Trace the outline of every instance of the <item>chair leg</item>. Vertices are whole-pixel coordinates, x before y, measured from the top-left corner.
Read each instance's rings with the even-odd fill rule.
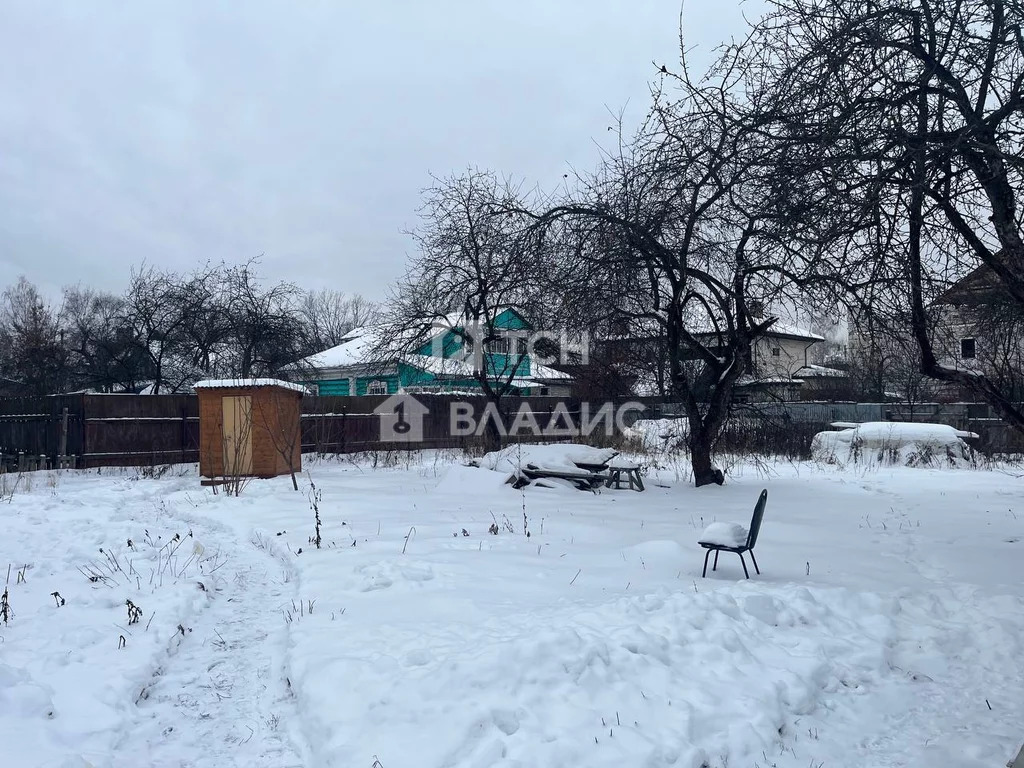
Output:
[[[708,560],[712,550],[708,549],[706,552],[703,568],[702,577],[706,577],[707,566],[708,564]]]
[[[758,575],[760,575],[760,573],[756,559],[754,556],[753,550],[748,550],[752,560],[755,567],[755,570]]]
[[[745,575],[746,578],[749,579],[749,574],[742,553],[738,553],[741,559],[741,564],[742,564]]]
[[[715,556],[713,566],[713,571],[717,571],[717,565],[719,554],[719,550],[715,550]]]

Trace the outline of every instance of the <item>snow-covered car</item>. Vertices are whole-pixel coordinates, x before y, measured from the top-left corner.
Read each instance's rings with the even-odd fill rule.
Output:
[[[812,441],[811,450],[813,459],[826,463],[840,465],[867,463],[933,467],[974,465],[975,461],[974,450],[964,441],[979,437],[976,433],[959,430],[945,424],[900,422],[868,422],[860,424],[835,423],[841,430],[816,433]]]

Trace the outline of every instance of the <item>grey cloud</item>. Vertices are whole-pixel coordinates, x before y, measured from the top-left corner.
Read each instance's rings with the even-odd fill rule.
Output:
[[[51,294],[75,281],[119,291],[130,267],[144,260],[183,270],[205,260],[241,261],[263,253],[263,273],[311,287],[330,286],[379,298],[403,267],[411,243],[402,231],[415,225],[420,191],[431,173],[443,174],[477,164],[551,186],[570,165],[587,169],[598,159],[594,141],[606,141],[609,112],[627,104],[627,118],[636,121],[646,106],[652,60],[675,61],[679,2],[550,1],[506,2],[143,2],[3,0],[0,17],[0,277],[4,285],[23,273]],[[688,33],[705,59],[716,42],[741,29],[739,3],[688,2]]]

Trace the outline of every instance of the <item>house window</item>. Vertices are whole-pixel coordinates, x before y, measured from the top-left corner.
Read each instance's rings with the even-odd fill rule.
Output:
[[[965,338],[960,340],[960,355],[962,359],[974,359],[976,356],[976,343],[974,338]]]
[[[781,355],[781,351],[780,347],[776,346],[771,348],[771,355],[774,357],[778,357]]]
[[[382,380],[372,380],[367,387],[367,395],[383,395],[388,393],[388,385],[386,381]]]
[[[502,337],[491,340],[488,344],[488,349],[492,354],[508,355],[510,350],[509,337]]]

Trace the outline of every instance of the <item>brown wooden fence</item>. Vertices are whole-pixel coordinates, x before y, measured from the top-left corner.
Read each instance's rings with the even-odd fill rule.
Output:
[[[198,401],[195,395],[119,395],[81,394],[33,398],[0,398],[0,462],[11,468],[27,457],[39,464],[38,457],[45,456],[49,466],[55,466],[60,455],[75,456],[77,467],[122,466],[150,466],[160,464],[198,462],[199,433]],[[413,444],[381,439],[379,416],[373,411],[388,398],[384,396],[342,397],[307,397],[303,399],[302,446],[305,452],[342,453],[388,449],[466,447],[483,442],[483,437],[451,435],[449,404],[456,401],[470,405],[475,416],[482,414],[486,399],[417,394],[417,399],[429,409],[423,418],[423,440]],[[523,403],[543,426],[559,405],[575,420],[580,415],[580,402],[561,398],[515,398],[503,402],[503,422],[508,425]]]
[[[31,398],[0,398],[0,453],[7,468],[28,458],[28,466],[43,463],[35,460],[45,456],[48,466],[56,466],[60,456],[75,457],[77,467],[125,465],[148,465],[198,461],[198,405],[195,395],[171,395],[159,396],[78,394],[74,395]]]
[[[0,398],[0,467],[33,466],[56,466],[59,455],[75,457],[77,467],[151,465],[197,462],[199,434],[198,403],[196,395],[112,395],[82,394],[31,398]],[[416,395],[429,411],[423,416],[423,440],[412,444],[382,439],[377,409],[388,397],[303,397],[302,446],[304,452],[337,453],[418,448],[465,448],[483,444],[482,435],[452,435],[449,410],[451,402],[467,403],[478,418],[486,404],[485,399],[437,395]],[[755,433],[745,427],[739,437],[744,446],[760,434],[755,450],[802,454],[809,448],[809,436],[838,417],[835,404],[825,404],[829,413],[802,412],[815,403],[778,405],[779,412],[769,411],[738,415],[763,422]],[[920,409],[918,416],[978,432],[982,437],[974,444],[986,454],[1024,452],[1021,435],[991,416],[984,405],[964,405],[961,412],[948,406],[941,414]],[[523,403],[542,426],[559,406],[577,423],[585,405],[574,399],[542,397],[505,400],[502,417],[507,426]],[[647,400],[646,418],[679,416],[680,406]],[[539,437],[529,433],[528,438],[535,442]],[[801,427],[795,434],[793,422]],[[549,439],[566,439],[556,434]]]
[[[387,396],[335,397],[307,397],[303,399],[303,421],[302,444],[303,452],[346,453],[370,450],[402,449],[461,448],[482,444],[485,438],[482,434],[452,434],[451,405],[457,403],[469,409],[467,417],[478,423],[488,403],[485,398],[427,394],[417,394],[415,398],[427,408],[422,421],[423,439],[412,445],[382,438],[380,430],[381,418],[375,410],[387,400]],[[568,416],[574,425],[579,423],[582,404],[577,399],[552,397],[507,398],[502,401],[500,417],[504,429],[510,432],[517,414],[527,413],[542,427],[548,424],[556,412]],[[520,429],[520,434],[511,434],[510,439],[529,436],[532,440],[545,439],[530,431]],[[550,440],[566,439],[555,433]]]
[[[19,454],[35,457],[44,456],[53,459],[60,455],[80,456],[82,452],[84,427],[82,394],[45,397],[0,398],[0,471],[17,463]]]

